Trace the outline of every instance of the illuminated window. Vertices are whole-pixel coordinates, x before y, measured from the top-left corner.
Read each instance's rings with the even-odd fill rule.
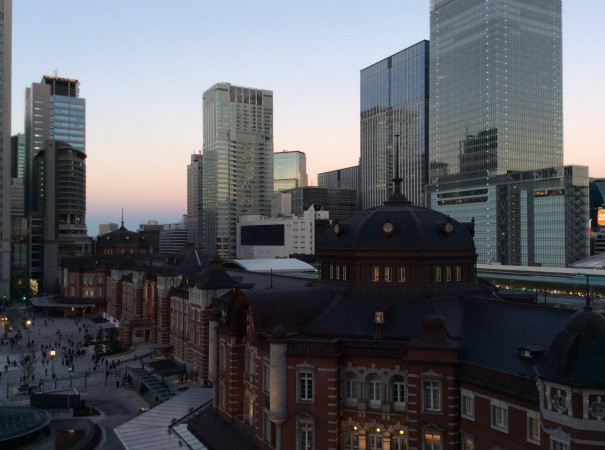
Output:
[[[385,282],[392,282],[392,274],[393,270],[392,267],[385,267]]]
[[[423,450],[442,450],[442,439],[440,433],[430,432],[425,432],[423,438]]]
[[[377,266],[373,266],[372,269],[372,282],[378,282],[380,279],[380,268]]]
[[[475,450],[475,443],[474,436],[464,432],[462,432],[461,435],[461,449],[464,450]]]
[[[299,420],[297,428],[297,450],[312,450],[315,448],[314,443],[314,424],[307,420]]]
[[[375,311],[375,316],[374,321],[375,319],[375,324],[380,325],[384,324],[385,319],[384,315],[384,311]]]

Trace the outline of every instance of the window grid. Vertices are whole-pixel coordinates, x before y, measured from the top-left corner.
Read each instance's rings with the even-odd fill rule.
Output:
[[[441,397],[440,399],[441,383],[438,381],[424,381],[424,411],[441,411]]]
[[[300,371],[299,374],[299,400],[308,401],[313,401],[313,373],[309,371]]]

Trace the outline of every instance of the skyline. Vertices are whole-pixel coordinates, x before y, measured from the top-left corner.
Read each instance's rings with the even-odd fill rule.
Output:
[[[429,1],[329,2],[314,1],[293,5],[272,1],[255,4],[232,0],[218,6],[189,0],[168,4],[155,0],[123,2],[118,1],[30,0],[13,4],[12,134],[23,132],[25,89],[49,74],[80,80],[80,93],[87,103],[87,223],[89,235],[97,235],[99,223],[120,223],[122,207],[126,227],[133,231],[149,219],[164,223],[177,222],[186,211],[186,171],[192,154],[202,150],[202,93],[218,81],[269,90],[274,92],[274,151],[299,150],[306,153],[309,185],[317,185],[317,173],[359,164],[359,82],[362,69],[429,37]],[[564,164],[589,165],[591,177],[605,177],[605,164],[597,146],[599,106],[605,99],[605,92],[598,79],[604,64],[593,56],[599,54],[599,22],[605,15],[605,5],[589,0],[579,9],[563,1]]]

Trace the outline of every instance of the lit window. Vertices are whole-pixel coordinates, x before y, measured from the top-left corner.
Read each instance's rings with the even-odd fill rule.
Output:
[[[370,408],[381,408],[381,382],[380,377],[376,374],[370,374],[367,379],[367,394],[368,404]]]
[[[393,378],[392,389],[393,403],[396,408],[401,408],[405,407],[406,398],[405,393],[406,386],[405,385],[405,379],[402,375],[397,375]]]
[[[384,324],[384,311],[375,311],[375,324],[380,325]]]
[[[423,450],[442,450],[442,441],[440,433],[430,432],[425,432],[423,438],[424,443]]]
[[[372,269],[372,282],[378,282],[380,279],[380,268],[377,266],[373,266]]]
[[[314,393],[313,391],[314,387],[313,372],[309,371],[300,371],[298,374],[299,384],[298,382],[299,390],[299,400],[304,401],[313,401],[313,397]]]
[[[306,421],[302,422],[302,421],[298,423],[298,434],[297,445],[298,450],[314,450],[314,436],[313,423]]]
[[[497,429],[504,432],[508,432],[508,407],[506,403],[496,400],[492,400],[491,407],[491,422],[492,428]]]
[[[423,403],[425,411],[441,411],[441,383],[438,381],[424,381],[423,385],[424,403]]]
[[[393,273],[392,267],[385,267],[385,282],[392,282],[392,271]]]
[[[472,420],[474,420],[474,393],[466,390],[461,390],[461,407],[462,417]]]
[[[401,283],[405,283],[406,281],[406,268],[404,267],[398,267],[398,282]]]
[[[527,416],[527,441],[538,444],[540,443],[540,426],[539,413],[532,411],[528,411]]]
[[[462,432],[461,435],[461,449],[464,450],[475,450],[475,445],[474,436],[471,435],[467,433]]]

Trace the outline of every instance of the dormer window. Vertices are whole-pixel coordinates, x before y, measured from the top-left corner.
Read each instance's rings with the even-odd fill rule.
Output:
[[[384,311],[380,310],[376,310],[374,314],[374,320],[376,325],[383,325],[385,320]]]
[[[392,282],[392,278],[393,278],[392,274],[393,270],[392,267],[385,267],[385,282]]]
[[[406,269],[404,266],[400,266],[399,268],[398,266],[398,282],[401,283],[405,283],[406,281]]]
[[[436,283],[440,283],[442,280],[442,271],[441,266],[436,266],[434,272],[434,280]]]
[[[380,267],[378,266],[374,266],[372,267],[372,271],[371,278],[372,282],[376,282],[380,281]]]

